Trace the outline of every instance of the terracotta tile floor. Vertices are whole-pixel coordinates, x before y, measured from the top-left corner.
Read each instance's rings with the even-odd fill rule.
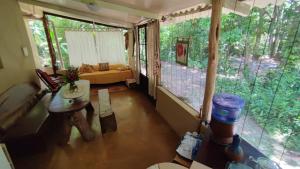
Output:
[[[97,133],[96,139],[90,142],[84,142],[76,128],[72,128],[72,133],[69,145],[62,147],[57,145],[54,137],[49,135],[48,148],[46,152],[16,159],[13,159],[16,169],[144,169],[155,163],[167,161],[171,161],[175,154],[176,145],[178,144],[179,138],[159,115],[155,111],[155,106],[148,99],[145,95],[138,91],[130,89],[123,90],[110,93],[112,101],[112,106],[117,118],[118,128],[117,132],[108,133],[101,136],[99,130],[98,110],[97,95],[95,95],[97,88],[92,88],[91,97],[93,105],[95,109],[95,116],[92,127]]]

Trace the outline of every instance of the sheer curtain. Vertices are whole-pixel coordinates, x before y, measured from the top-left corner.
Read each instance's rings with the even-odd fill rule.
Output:
[[[92,32],[88,32],[70,31],[66,31],[65,34],[68,47],[70,65],[75,66],[79,66],[83,63],[88,64],[92,64],[99,63],[100,59],[98,58],[97,53],[95,48],[95,44],[94,37]]]
[[[139,57],[140,51],[139,46],[140,48],[139,37],[138,26],[136,26],[134,27],[134,31],[135,47],[135,55],[134,68],[133,70],[135,78],[137,82],[137,84],[140,84],[140,71],[141,73]]]
[[[96,44],[96,49],[101,62],[108,62],[111,64],[126,64],[125,53],[125,40],[122,32],[120,31],[112,31],[110,32],[96,32],[95,38]]]
[[[148,94],[156,99],[156,88],[160,80],[160,48],[159,21],[157,20],[153,22],[152,22],[147,25],[147,62],[148,82]]]

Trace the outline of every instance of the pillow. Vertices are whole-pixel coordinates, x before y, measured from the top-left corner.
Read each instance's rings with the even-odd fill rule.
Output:
[[[84,67],[81,65],[78,71],[79,71],[80,74],[84,73]]]
[[[120,66],[122,67],[118,67],[117,70],[123,71],[130,70],[130,67],[128,66]]]
[[[97,65],[92,65],[94,71],[99,71],[99,64],[95,64]]]
[[[99,63],[99,71],[109,71],[109,63]]]
[[[53,78],[52,80],[51,77],[45,72],[39,69],[37,70],[43,79],[49,84],[52,89],[57,89],[59,86],[59,84],[54,81],[53,82]]]
[[[95,71],[93,66],[88,64],[82,64],[82,65],[79,70],[80,73],[91,73]]]
[[[4,107],[4,111],[1,111],[0,124],[0,133],[2,129],[2,133],[12,126],[23,116],[39,101],[35,94],[31,94],[26,97],[26,101],[23,102],[23,101],[18,102],[17,100],[16,104],[12,99],[7,101],[3,107]],[[9,106],[14,103],[14,107]]]
[[[118,70],[119,67],[123,67],[125,65],[121,64],[110,64],[109,67],[110,70]]]

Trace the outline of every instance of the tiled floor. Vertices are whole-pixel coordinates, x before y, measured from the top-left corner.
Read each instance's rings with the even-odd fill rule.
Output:
[[[95,109],[95,114],[92,128],[96,131],[97,135],[96,139],[90,142],[84,142],[81,137],[77,129],[73,128],[69,145],[62,147],[56,144],[53,138],[49,138],[48,149],[45,153],[14,159],[16,169],[144,169],[155,163],[167,161],[171,161],[175,155],[175,151],[179,138],[155,111],[155,106],[148,99],[145,95],[135,90],[128,89],[120,91],[115,91],[110,94],[112,101],[112,106],[115,113],[119,129],[115,132],[105,134],[101,137],[99,130],[97,95],[95,95],[97,88],[93,88],[91,94],[92,103]]]

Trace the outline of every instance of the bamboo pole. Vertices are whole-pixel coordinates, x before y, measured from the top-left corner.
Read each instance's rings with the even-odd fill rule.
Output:
[[[209,52],[208,50],[209,55],[207,72],[206,77],[205,93],[204,96],[202,112],[201,117],[202,121],[210,121],[211,117],[211,114],[212,100],[215,89],[215,85],[216,77],[218,62],[218,51],[219,39],[221,27],[221,21],[222,9],[224,2],[224,0],[212,0],[212,6],[211,21],[209,37]]]
[[[44,14],[42,19],[44,28],[47,41],[49,50],[50,58],[51,56],[51,62],[54,76],[55,74],[56,76],[56,58],[54,49],[51,38],[50,33],[48,20],[45,14]]]

